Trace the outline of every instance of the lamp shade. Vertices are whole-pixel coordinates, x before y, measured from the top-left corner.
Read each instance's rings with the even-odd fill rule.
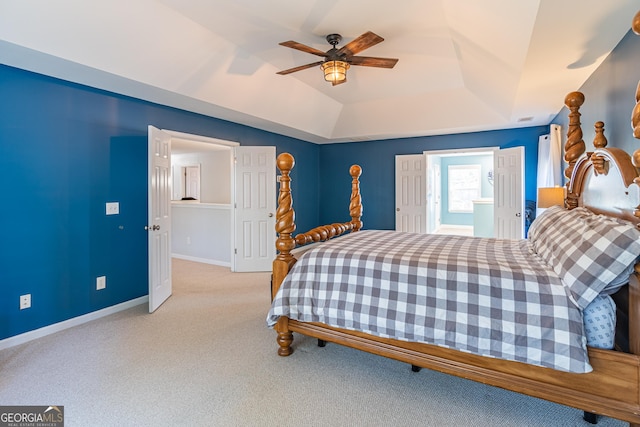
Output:
[[[546,208],[557,205],[564,206],[564,187],[555,186],[557,187],[550,187],[538,188],[538,199],[537,208]]]
[[[321,67],[323,71],[325,80],[328,82],[335,83],[343,82],[346,78],[346,71],[350,66],[347,62],[336,60],[331,61],[327,61],[321,64]]]

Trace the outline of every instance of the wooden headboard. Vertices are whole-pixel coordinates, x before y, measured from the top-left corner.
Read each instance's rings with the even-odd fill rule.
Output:
[[[594,124],[594,137],[593,141],[594,151],[586,152],[586,146],[582,138],[583,134],[581,126],[579,109],[584,101],[584,95],[579,92],[571,92],[565,99],[565,103],[570,110],[569,119],[569,126],[565,148],[565,160],[568,166],[565,170],[565,176],[569,179],[567,186],[566,204],[569,209],[578,206],[584,206],[595,212],[601,213],[631,221],[637,224],[640,223],[640,180],[638,176],[638,169],[634,166],[631,156],[619,148],[607,148],[608,142],[604,134],[604,123],[599,121]]]
[[[599,121],[594,124],[595,137],[593,141],[594,151],[587,153],[580,121],[579,109],[584,101],[584,95],[579,92],[572,92],[565,98],[565,103],[570,110],[569,125],[565,147],[565,160],[569,166],[565,169],[565,176],[569,178],[565,203],[569,209],[582,205],[595,212],[600,213],[630,221],[640,227],[640,179],[637,166],[640,160],[640,149],[635,151],[633,158],[623,150],[615,147],[607,148],[608,142],[604,134],[604,123]],[[640,262],[635,267],[636,274],[631,274],[629,286],[623,288],[614,296],[617,306],[616,348],[625,351],[640,355],[640,338],[637,333],[640,329]],[[637,105],[632,116],[632,124],[635,136],[640,138],[640,97],[636,94]],[[638,124],[633,124],[636,119]]]

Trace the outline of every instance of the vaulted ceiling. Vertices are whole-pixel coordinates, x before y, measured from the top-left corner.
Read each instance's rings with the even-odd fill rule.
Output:
[[[267,0],[1,0],[0,5],[0,62],[40,73],[318,143],[356,141],[467,132],[548,124],[562,107],[565,94],[579,88],[629,30],[631,21],[638,8],[637,1],[625,0]],[[334,86],[324,81],[318,66],[284,76],[276,75],[277,71],[318,61],[319,57],[277,45],[290,39],[326,52],[330,47],[324,37],[332,32],[343,35],[342,46],[366,31],[372,31],[386,40],[360,53],[365,56],[399,58],[394,69],[351,66],[346,84]]]

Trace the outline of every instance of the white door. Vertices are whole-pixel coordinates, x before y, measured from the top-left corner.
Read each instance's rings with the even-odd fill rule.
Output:
[[[235,246],[233,260],[233,270],[238,272],[259,271],[270,271],[276,254],[275,243],[276,178],[275,147],[254,146],[240,146],[235,148],[235,197],[234,208]]]
[[[171,135],[149,125],[148,130],[148,219],[147,230],[148,234],[149,294],[149,313],[154,312],[172,293],[171,270],[171,218],[170,214],[171,204],[171,167],[170,163],[171,145]]]
[[[524,147],[516,147],[507,149],[499,150],[494,153],[494,232],[496,238],[509,239],[520,239],[524,238],[524,151]]]
[[[197,200],[200,200],[200,177],[201,173],[200,169],[200,165],[195,166],[189,166],[185,167],[185,181],[186,179],[185,188],[186,190],[185,197],[191,197]]]
[[[396,215],[396,230],[405,232],[426,233],[426,224],[425,187],[426,183],[425,172],[425,156],[421,154],[417,155],[395,155]]]

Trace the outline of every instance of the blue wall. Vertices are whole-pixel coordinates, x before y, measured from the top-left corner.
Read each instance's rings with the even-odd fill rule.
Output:
[[[147,215],[147,158],[147,126],[151,124],[157,127],[235,141],[243,145],[271,145],[277,147],[277,152],[290,151],[304,167],[293,170],[295,204],[301,229],[318,225],[318,194],[319,149],[317,145],[216,119],[97,90],[5,66],[0,66],[0,182],[4,190],[0,221],[3,225],[0,259],[0,340],[12,336],[97,310],[147,294],[147,233],[144,229]],[[106,217],[104,210],[107,201],[120,201],[120,215]],[[19,295],[32,294],[32,309],[19,311]],[[95,291],[96,276],[107,275],[107,290]]]
[[[422,137],[366,142],[322,145],[320,149],[320,223],[342,222],[349,219],[348,210],[350,191],[350,178],[348,171],[351,164],[359,164],[363,169],[361,180],[361,189],[364,208],[363,217],[364,227],[370,229],[395,229],[395,154],[418,154],[424,151],[486,147],[510,148],[517,146],[525,146],[525,193],[526,199],[536,200],[537,150],[539,136],[549,133],[549,126],[438,136]]]
[[[631,154],[640,147],[640,141],[633,137],[631,125],[631,114],[636,103],[635,98],[636,89],[640,78],[640,37],[630,30],[598,69],[592,74],[582,87],[571,89],[581,91],[585,96],[585,101],[580,111],[583,133],[587,151],[593,150],[594,125],[595,121],[603,121],[605,125],[605,135],[609,142],[609,146],[621,148]],[[566,132],[568,128],[568,110],[565,106],[553,121],[563,126],[563,145],[566,141]]]
[[[0,66],[0,184],[4,190],[0,220],[4,227],[0,244],[0,340],[147,294],[146,237],[146,125],[240,142],[244,145],[271,145],[294,154],[298,166],[292,172],[294,202],[300,232],[326,222],[347,221],[350,190],[349,166],[357,162],[363,167],[362,190],[365,209],[363,220],[366,228],[391,229],[395,227],[394,198],[395,154],[418,154],[424,150],[525,146],[526,199],[536,200],[535,188],[538,136],[548,133],[548,126],[474,133],[343,144],[318,145],[199,115],[93,89],[5,66]],[[629,124],[639,72],[640,38],[630,32],[581,89],[587,100],[582,110],[586,145],[591,146],[593,121],[604,120],[610,144],[633,152],[640,144],[632,136]],[[121,201],[121,215],[106,217],[103,204],[113,200]],[[19,295],[32,293],[32,309],[18,310]],[[107,275],[107,291],[95,292],[95,276]],[[561,124],[566,135],[567,111],[563,109],[553,122]]]

